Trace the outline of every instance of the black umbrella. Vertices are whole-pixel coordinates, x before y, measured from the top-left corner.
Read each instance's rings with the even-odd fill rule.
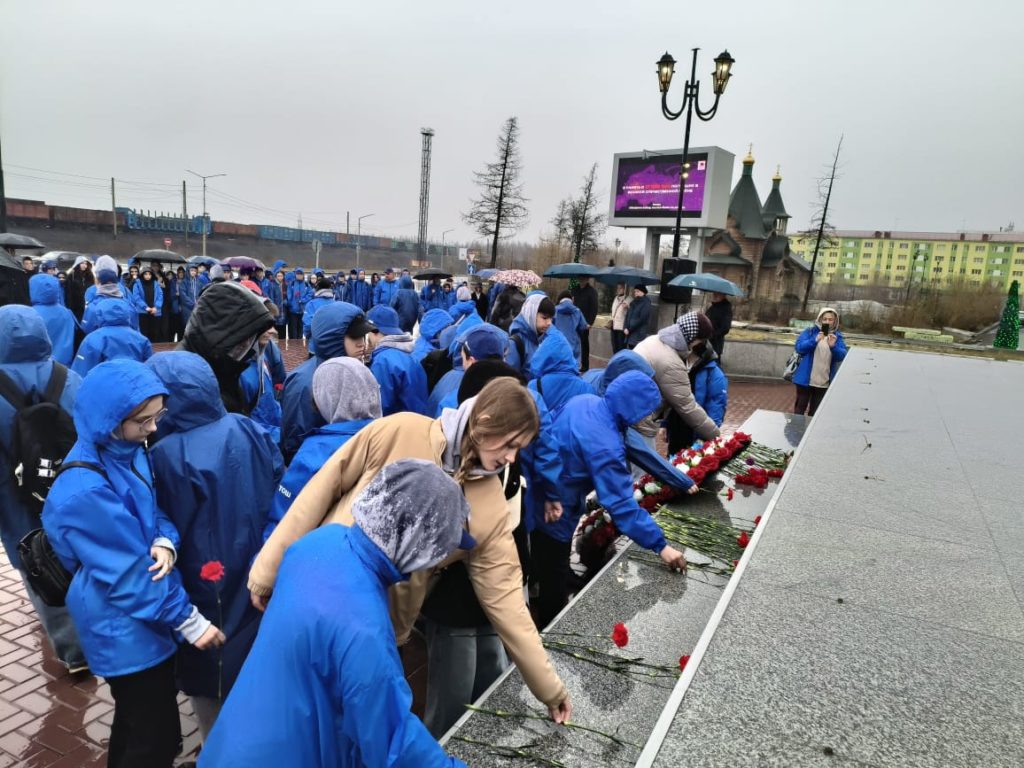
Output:
[[[452,277],[452,274],[444,271],[438,268],[428,268],[413,276],[416,280],[429,280],[435,278],[446,279]]]
[[[179,254],[171,251],[160,249],[148,249],[136,253],[132,258],[136,264],[143,261],[151,262],[161,262],[187,264],[187,260]]]
[[[613,285],[624,283],[633,286],[640,284],[660,284],[661,278],[649,270],[625,266],[623,267],[607,267],[600,269],[595,279],[604,284]]]
[[[22,249],[44,249],[46,246],[36,239],[31,237],[12,233],[0,233],[0,246],[9,250]]]
[[[0,250],[0,268],[21,271],[23,271],[23,267],[4,251]]]
[[[569,262],[565,263],[556,264],[549,268],[543,273],[543,277],[548,278],[573,278],[593,276],[597,275],[600,270],[594,266],[582,263]]]

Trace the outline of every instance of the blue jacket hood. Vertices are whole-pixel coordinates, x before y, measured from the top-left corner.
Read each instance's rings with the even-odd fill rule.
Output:
[[[653,379],[638,371],[627,371],[613,381],[606,389],[604,399],[618,426],[622,430],[650,415],[661,403],[661,393]]]
[[[642,356],[631,350],[622,350],[614,355],[610,360],[596,388],[599,395],[603,396],[609,385],[620,376],[629,371],[638,371],[650,378],[654,377],[654,369]]]
[[[537,377],[554,373],[560,373],[574,375],[578,374],[578,367],[572,349],[564,335],[560,333],[547,333],[531,359],[531,372]]]
[[[287,266],[287,262],[283,260],[276,260],[272,268],[271,272],[275,274],[283,267]]]
[[[399,289],[407,289],[411,290],[414,289],[414,284],[411,276],[407,275],[402,275],[399,281]]]
[[[102,300],[94,303],[95,308],[91,314],[96,327],[125,326],[131,326],[132,314],[129,304],[123,300]]]
[[[183,432],[218,420],[227,414],[222,401],[216,377],[208,362],[197,354],[185,351],[159,352],[145,363],[160,379],[170,392],[166,405],[168,411],[161,425],[161,434]]]
[[[0,328],[4,328],[4,333],[0,334],[0,364],[46,361],[51,356],[52,346],[42,317],[30,307],[14,304],[0,307]]]
[[[576,306],[571,302],[567,301],[563,301],[556,304],[556,314],[569,315],[575,315]]]
[[[336,357],[346,356],[344,344],[345,335],[350,324],[357,317],[364,314],[363,310],[354,304],[335,301],[319,309],[314,316],[311,325],[311,334],[317,358],[321,361]]]
[[[440,309],[432,309],[425,313],[420,321],[420,335],[429,341],[436,342],[439,334],[446,328],[453,323],[452,317],[446,310]],[[406,276],[402,279],[409,279]]]
[[[30,298],[33,305],[54,305],[59,303],[62,292],[60,282],[56,277],[46,274],[37,274],[30,278],[29,283]]]
[[[147,399],[159,395],[167,396],[169,392],[157,375],[143,364],[133,360],[117,359],[100,364],[92,369],[79,388],[73,415],[75,426],[80,440],[96,445],[107,445],[116,441],[112,434],[126,417]]]

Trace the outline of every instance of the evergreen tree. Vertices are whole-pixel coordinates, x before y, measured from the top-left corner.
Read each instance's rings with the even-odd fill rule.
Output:
[[[994,348],[1017,349],[1019,344],[1020,324],[1019,282],[1015,279],[1011,284],[1001,318],[999,327],[994,342]]]

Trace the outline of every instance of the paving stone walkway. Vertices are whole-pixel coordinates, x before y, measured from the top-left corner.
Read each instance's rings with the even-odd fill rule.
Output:
[[[88,768],[106,765],[106,749],[113,712],[112,700],[106,683],[87,674],[71,676],[54,658],[23,589],[21,580],[0,546],[0,768],[32,768],[48,766],[55,768]],[[734,429],[757,409],[788,410],[792,405],[792,385],[732,383],[730,387],[730,399],[724,427]],[[426,679],[424,648],[417,643],[403,653],[408,678],[414,693],[414,711],[421,712]],[[181,696],[180,707],[183,741],[182,759],[193,759],[199,747],[199,733],[188,698]],[[300,345],[282,346],[286,367],[290,370],[307,358],[305,348]],[[172,345],[158,345],[158,349],[169,349]]]

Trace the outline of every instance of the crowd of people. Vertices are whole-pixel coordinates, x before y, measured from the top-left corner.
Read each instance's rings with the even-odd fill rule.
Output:
[[[107,679],[115,702],[109,765],[170,767],[180,746],[176,693],[190,695],[204,741],[199,766],[458,765],[435,741],[511,662],[558,724],[573,714],[569,695],[537,633],[565,607],[572,590],[569,545],[594,495],[622,532],[682,574],[687,563],[632,494],[634,474],[645,471],[689,494],[698,489],[668,461],[657,432],[665,430],[669,451],[719,435],[729,386],[716,358],[716,326],[701,312],[688,312],[652,334],[645,288],[619,286],[611,317],[619,348],[604,369],[587,370],[598,296],[589,282],[556,298],[510,286],[431,281],[417,291],[408,272],[388,269],[377,282],[356,269],[343,279],[276,264],[270,273],[187,267],[169,276],[153,266],[124,270],[109,256],[77,264],[60,287],[57,276],[41,273],[30,278],[33,306],[0,307],[0,372],[32,403],[49,395],[72,419],[77,437],[43,499],[23,494],[15,429],[24,405],[0,397],[0,495],[3,544],[16,568],[18,541],[41,523],[71,580],[64,607],[45,604],[26,577],[27,591],[59,659],[75,674],[88,670]],[[429,653],[424,722],[413,716],[400,651],[415,631],[424,635]],[[287,373],[279,346],[282,339],[308,348],[308,360]],[[813,343],[840,358],[840,348],[828,331]],[[153,354],[153,345],[169,337],[179,340],[175,350]],[[809,385],[819,385],[824,368],[809,361]]]

